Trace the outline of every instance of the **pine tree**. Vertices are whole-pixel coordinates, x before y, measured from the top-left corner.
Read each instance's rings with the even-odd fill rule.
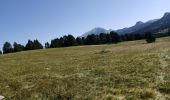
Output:
[[[51,43],[50,48],[55,48],[60,47],[60,43],[59,45],[60,40],[57,38],[53,40],[51,40]]]
[[[3,46],[3,52],[4,54],[8,53],[12,53],[13,51],[12,45],[8,42],[5,42]]]
[[[151,43],[155,42],[156,38],[155,37],[151,32],[147,32],[145,35],[146,41],[147,43]]]
[[[50,48],[50,45],[47,41],[45,44],[45,48]]]
[[[98,44],[99,42],[99,36],[94,34],[90,34],[92,35],[88,35],[86,38],[85,43],[87,45]]]
[[[67,46],[65,47],[70,46],[74,46],[76,43],[76,39],[74,38],[75,37],[69,34],[70,35],[66,36],[63,37],[64,41],[64,46]]]
[[[103,44],[105,44],[107,41],[107,34],[103,33],[99,34],[100,43]]]
[[[135,33],[134,36],[134,40],[141,40],[142,38],[141,39],[141,34],[137,33]]]
[[[124,34],[120,35],[121,42],[122,41],[126,41],[126,38]]]
[[[13,45],[14,49],[14,52],[19,52],[24,50],[24,46],[20,44],[17,44],[15,41]]]
[[[168,34],[170,37],[170,27],[168,30]]]
[[[76,39],[76,44],[79,45],[83,45],[83,41],[82,38],[78,37]]]
[[[111,43],[112,41],[110,34],[106,34],[106,43]]]
[[[28,40],[28,42],[25,47],[25,50],[34,50],[34,43],[30,40]]]
[[[36,39],[35,41],[34,39],[33,45],[33,49],[43,49],[43,47],[41,43]]]
[[[59,42],[59,47],[64,47],[64,41],[63,37],[60,37]]]
[[[119,34],[113,31],[110,32],[111,39],[113,43],[117,43],[120,42],[120,38]]]

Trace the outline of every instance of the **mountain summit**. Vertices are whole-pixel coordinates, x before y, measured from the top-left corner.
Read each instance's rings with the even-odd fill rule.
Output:
[[[142,21],[138,21],[136,24],[136,25],[140,25],[144,23]]]
[[[91,34],[99,35],[101,33],[108,33],[112,30],[107,30],[103,28],[99,27],[97,27],[83,34],[81,37],[86,37]]]
[[[170,16],[170,12],[166,12],[163,17],[164,18],[169,18]]]
[[[166,13],[165,13],[163,17],[159,19],[156,19],[148,21],[144,23],[140,21],[138,22],[133,26],[128,28],[120,29],[115,32],[118,32],[119,34],[132,33],[137,33],[152,32],[157,32],[166,28],[169,28],[170,26],[170,13],[168,12]]]

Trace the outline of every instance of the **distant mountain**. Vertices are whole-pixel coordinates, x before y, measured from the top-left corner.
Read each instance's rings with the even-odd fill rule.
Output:
[[[116,32],[120,34],[137,33],[153,32],[159,32],[165,29],[170,28],[170,12],[166,12],[168,13],[165,13],[163,17],[159,19],[156,19],[145,22],[138,21],[134,26],[126,28],[116,30]],[[107,30],[103,28],[97,27],[99,28],[95,28],[83,34],[81,37],[87,37],[87,35],[91,34],[95,34],[97,35],[101,33],[108,33],[113,30]]]
[[[134,32],[138,31],[138,30],[148,26],[154,22],[158,20],[156,18],[155,20],[151,20],[145,23],[141,22],[142,21],[137,22],[134,26],[127,28],[120,29],[115,32],[118,32],[120,34],[130,33],[134,33]]]
[[[144,23],[140,21],[135,24],[134,26],[127,28],[116,30],[116,32],[120,33],[118,34],[133,33],[137,33],[152,32],[158,32],[166,28],[169,28],[170,26],[170,13],[165,13],[163,17],[159,19],[156,19],[148,21]]]
[[[148,26],[140,29],[135,32],[137,33],[141,33],[146,32],[150,31],[148,32],[158,32],[162,30],[170,27],[170,13],[165,13],[163,17],[160,19],[152,23]]]
[[[107,30],[103,28],[98,27],[96,28],[95,28],[83,34],[81,37],[86,37],[90,34],[100,35],[98,34],[102,33],[110,33],[111,30]]]

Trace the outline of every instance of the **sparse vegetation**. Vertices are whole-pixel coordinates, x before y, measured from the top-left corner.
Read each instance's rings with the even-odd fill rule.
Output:
[[[170,73],[169,75],[170,67],[170,37],[166,37],[164,38],[158,38],[156,42],[152,44],[146,44],[144,40],[126,42],[122,42],[118,44],[102,45],[80,46],[64,48],[58,48],[42,50],[36,50],[25,52],[21,52],[8,54],[0,56],[0,95],[5,96],[6,100],[35,100],[39,99],[52,100],[61,100],[65,99],[76,100],[126,100],[152,99],[150,100],[170,99],[169,91]]]

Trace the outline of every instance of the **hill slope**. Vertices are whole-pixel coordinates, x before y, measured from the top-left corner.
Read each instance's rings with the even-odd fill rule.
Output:
[[[147,44],[142,39],[141,41],[123,42],[119,44],[107,45],[102,45],[84,46],[64,48],[41,50],[22,52],[14,54],[9,54],[0,56],[0,95],[4,95],[6,99],[19,100],[28,100],[43,99],[52,100],[57,99],[61,100],[66,99],[83,100],[87,99],[96,100],[116,99],[120,100],[125,99],[131,100],[138,99],[148,99],[150,98],[155,100],[166,99],[170,99],[170,72],[170,37],[158,39],[156,43],[151,44]]]

